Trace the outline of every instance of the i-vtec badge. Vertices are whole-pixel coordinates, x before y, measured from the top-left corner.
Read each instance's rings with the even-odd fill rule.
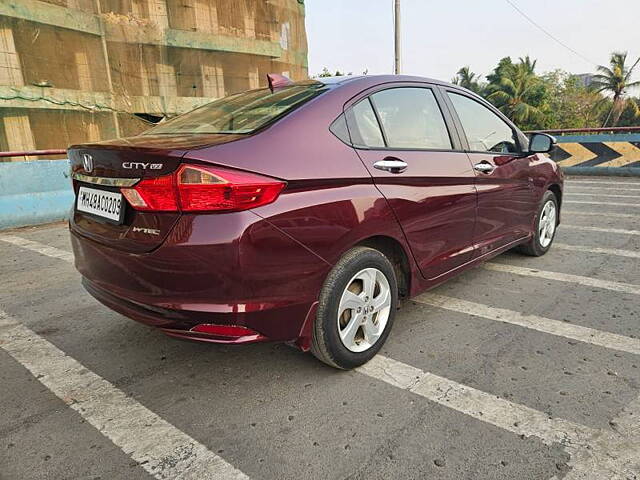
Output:
[[[138,233],[138,232],[151,235],[160,235],[160,230],[156,229],[140,227],[135,227],[135,225],[132,229],[133,233]]]
[[[162,169],[163,165],[162,163],[154,163],[132,162],[123,162],[122,167],[125,169],[146,169],[155,170]]]

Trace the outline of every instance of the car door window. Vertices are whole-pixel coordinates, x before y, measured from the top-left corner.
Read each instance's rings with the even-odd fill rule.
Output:
[[[460,120],[468,141],[470,151],[482,152],[511,153],[519,152],[518,142],[514,130],[497,115],[482,104],[463,95],[451,92],[447,92]]]
[[[358,146],[385,148],[385,142],[379,124],[372,106],[370,100],[366,98],[355,105],[352,109],[356,130],[357,130],[353,136],[354,144]]]
[[[404,87],[384,90],[371,95],[371,99],[380,119],[389,148],[448,150],[452,149],[452,143],[441,111],[432,90],[427,88],[419,88]]]

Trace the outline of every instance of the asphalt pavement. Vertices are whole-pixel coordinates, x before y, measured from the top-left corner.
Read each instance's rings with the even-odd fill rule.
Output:
[[[541,259],[508,252],[403,305],[381,355],[357,371],[339,372],[285,345],[267,344],[233,347],[179,341],[116,314],[92,299],[82,288],[73,264],[66,225],[60,224],[0,232],[0,479],[247,479],[640,479],[640,178],[573,177],[567,181],[561,223],[552,250]]]

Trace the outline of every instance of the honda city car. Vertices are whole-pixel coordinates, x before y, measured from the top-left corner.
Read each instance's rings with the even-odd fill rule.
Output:
[[[544,153],[551,151],[556,141],[542,132],[526,136],[494,106],[468,90],[436,80],[407,76],[351,76],[296,82],[270,74],[268,87],[226,97],[156,126],[139,136],[71,147],[69,151],[76,201],[69,224],[75,261],[86,290],[108,308],[179,338],[226,344],[277,341],[294,345],[336,368],[349,369],[364,364],[378,352],[390,333],[399,303],[511,248],[538,257],[549,251],[560,219],[563,185],[561,170]]]

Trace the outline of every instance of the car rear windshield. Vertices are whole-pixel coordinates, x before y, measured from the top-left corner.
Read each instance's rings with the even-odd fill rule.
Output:
[[[213,102],[155,127],[145,132],[146,135],[169,134],[240,134],[251,133],[257,130],[328,90],[326,86],[318,82],[307,84],[299,84],[276,89],[273,93],[269,88],[254,90],[229,96]]]

